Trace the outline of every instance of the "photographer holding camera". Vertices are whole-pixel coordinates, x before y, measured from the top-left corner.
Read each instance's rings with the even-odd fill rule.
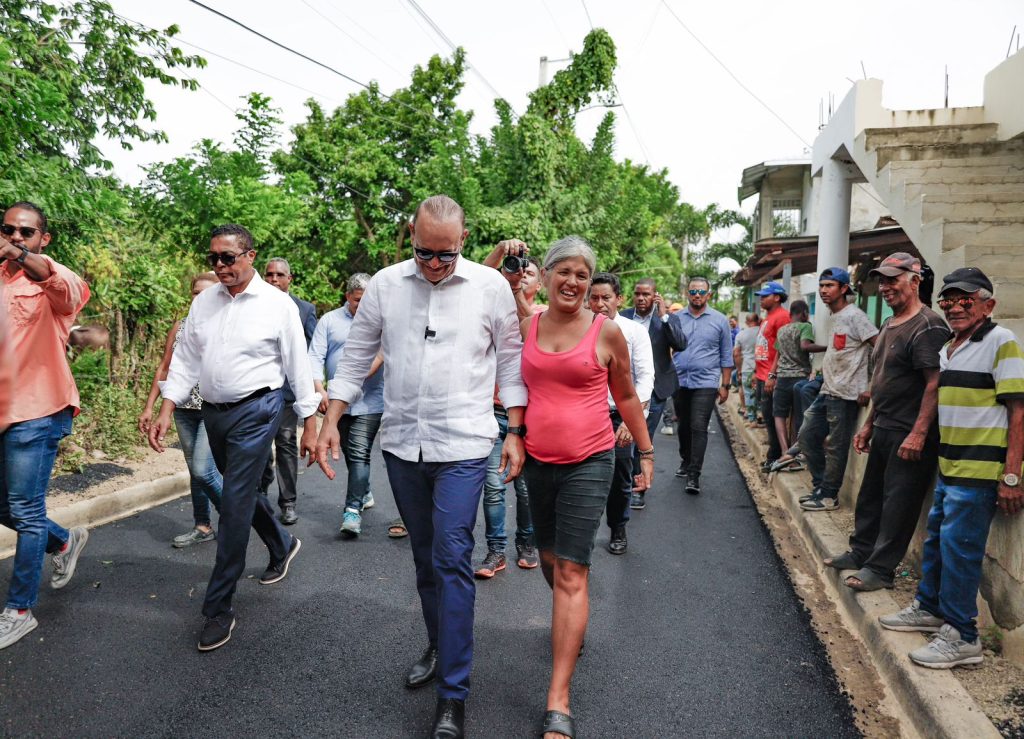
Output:
[[[539,265],[534,257],[529,256],[529,247],[525,242],[515,239],[500,241],[483,262],[484,265],[498,269],[509,283],[515,297],[518,317],[522,319],[546,310],[547,306],[534,303],[541,286]]]

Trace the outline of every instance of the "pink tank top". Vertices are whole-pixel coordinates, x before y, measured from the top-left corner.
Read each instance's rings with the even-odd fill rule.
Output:
[[[609,414],[608,393],[608,370],[599,361],[596,350],[597,342],[605,316],[599,314],[577,346],[565,352],[547,352],[539,348],[537,341],[538,326],[541,316],[537,315],[532,318],[522,353],[521,372],[529,394],[525,417],[527,432],[525,444],[528,453],[538,461],[557,464],[577,463],[596,453],[614,448],[615,439]]]

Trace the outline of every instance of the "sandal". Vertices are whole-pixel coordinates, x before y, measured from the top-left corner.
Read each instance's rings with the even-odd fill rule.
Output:
[[[882,576],[866,568],[862,568],[855,573],[846,577],[844,582],[846,586],[856,591],[865,592],[873,591],[883,589],[892,589],[894,585],[893,581]],[[858,585],[851,584],[851,580],[860,580]]]
[[[408,531],[401,518],[399,518],[392,522],[388,525],[388,534],[389,538],[402,538],[408,535]]]
[[[848,551],[840,555],[829,557],[824,560],[824,565],[840,570],[859,570],[861,566],[857,562],[852,552]]]
[[[545,712],[541,730],[539,736],[543,737],[547,733],[557,733],[572,739],[574,738],[574,721],[573,717],[565,713],[553,710],[550,710]]]
[[[794,464],[798,463],[796,456],[789,456],[785,455],[777,459],[772,463],[769,469],[769,472],[778,472],[783,470]]]

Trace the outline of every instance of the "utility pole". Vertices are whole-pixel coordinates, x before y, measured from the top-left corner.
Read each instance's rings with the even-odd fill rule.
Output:
[[[538,87],[544,87],[548,82],[548,65],[551,63],[557,63],[568,62],[572,60],[571,51],[569,56],[565,58],[554,59],[550,59],[546,56],[541,56],[539,62],[539,70]]]

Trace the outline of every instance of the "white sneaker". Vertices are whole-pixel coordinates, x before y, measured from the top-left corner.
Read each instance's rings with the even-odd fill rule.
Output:
[[[83,527],[78,527],[70,530],[66,548],[64,551],[57,552],[52,555],[52,563],[53,569],[50,584],[53,589],[60,589],[67,585],[74,575],[78,559],[89,537],[89,531]]]
[[[921,666],[934,669],[948,669],[961,665],[979,665],[983,660],[983,649],[979,639],[969,642],[962,640],[958,631],[952,625],[944,624],[928,645],[912,651],[909,656],[914,663]]]
[[[660,433],[664,435],[670,435],[668,436],[674,435],[674,429],[670,426],[661,426]]]
[[[366,510],[375,506],[375,501],[373,496],[372,491],[368,491],[364,497],[362,501],[362,510]]]
[[[911,605],[896,613],[879,617],[879,624],[888,630],[908,632],[918,631],[923,632],[938,632],[944,623],[943,619],[936,616],[922,609],[919,601],[915,599]]]
[[[17,609],[5,608],[0,615],[0,649],[10,646],[18,641],[36,628],[38,623],[29,609],[20,614]]]

